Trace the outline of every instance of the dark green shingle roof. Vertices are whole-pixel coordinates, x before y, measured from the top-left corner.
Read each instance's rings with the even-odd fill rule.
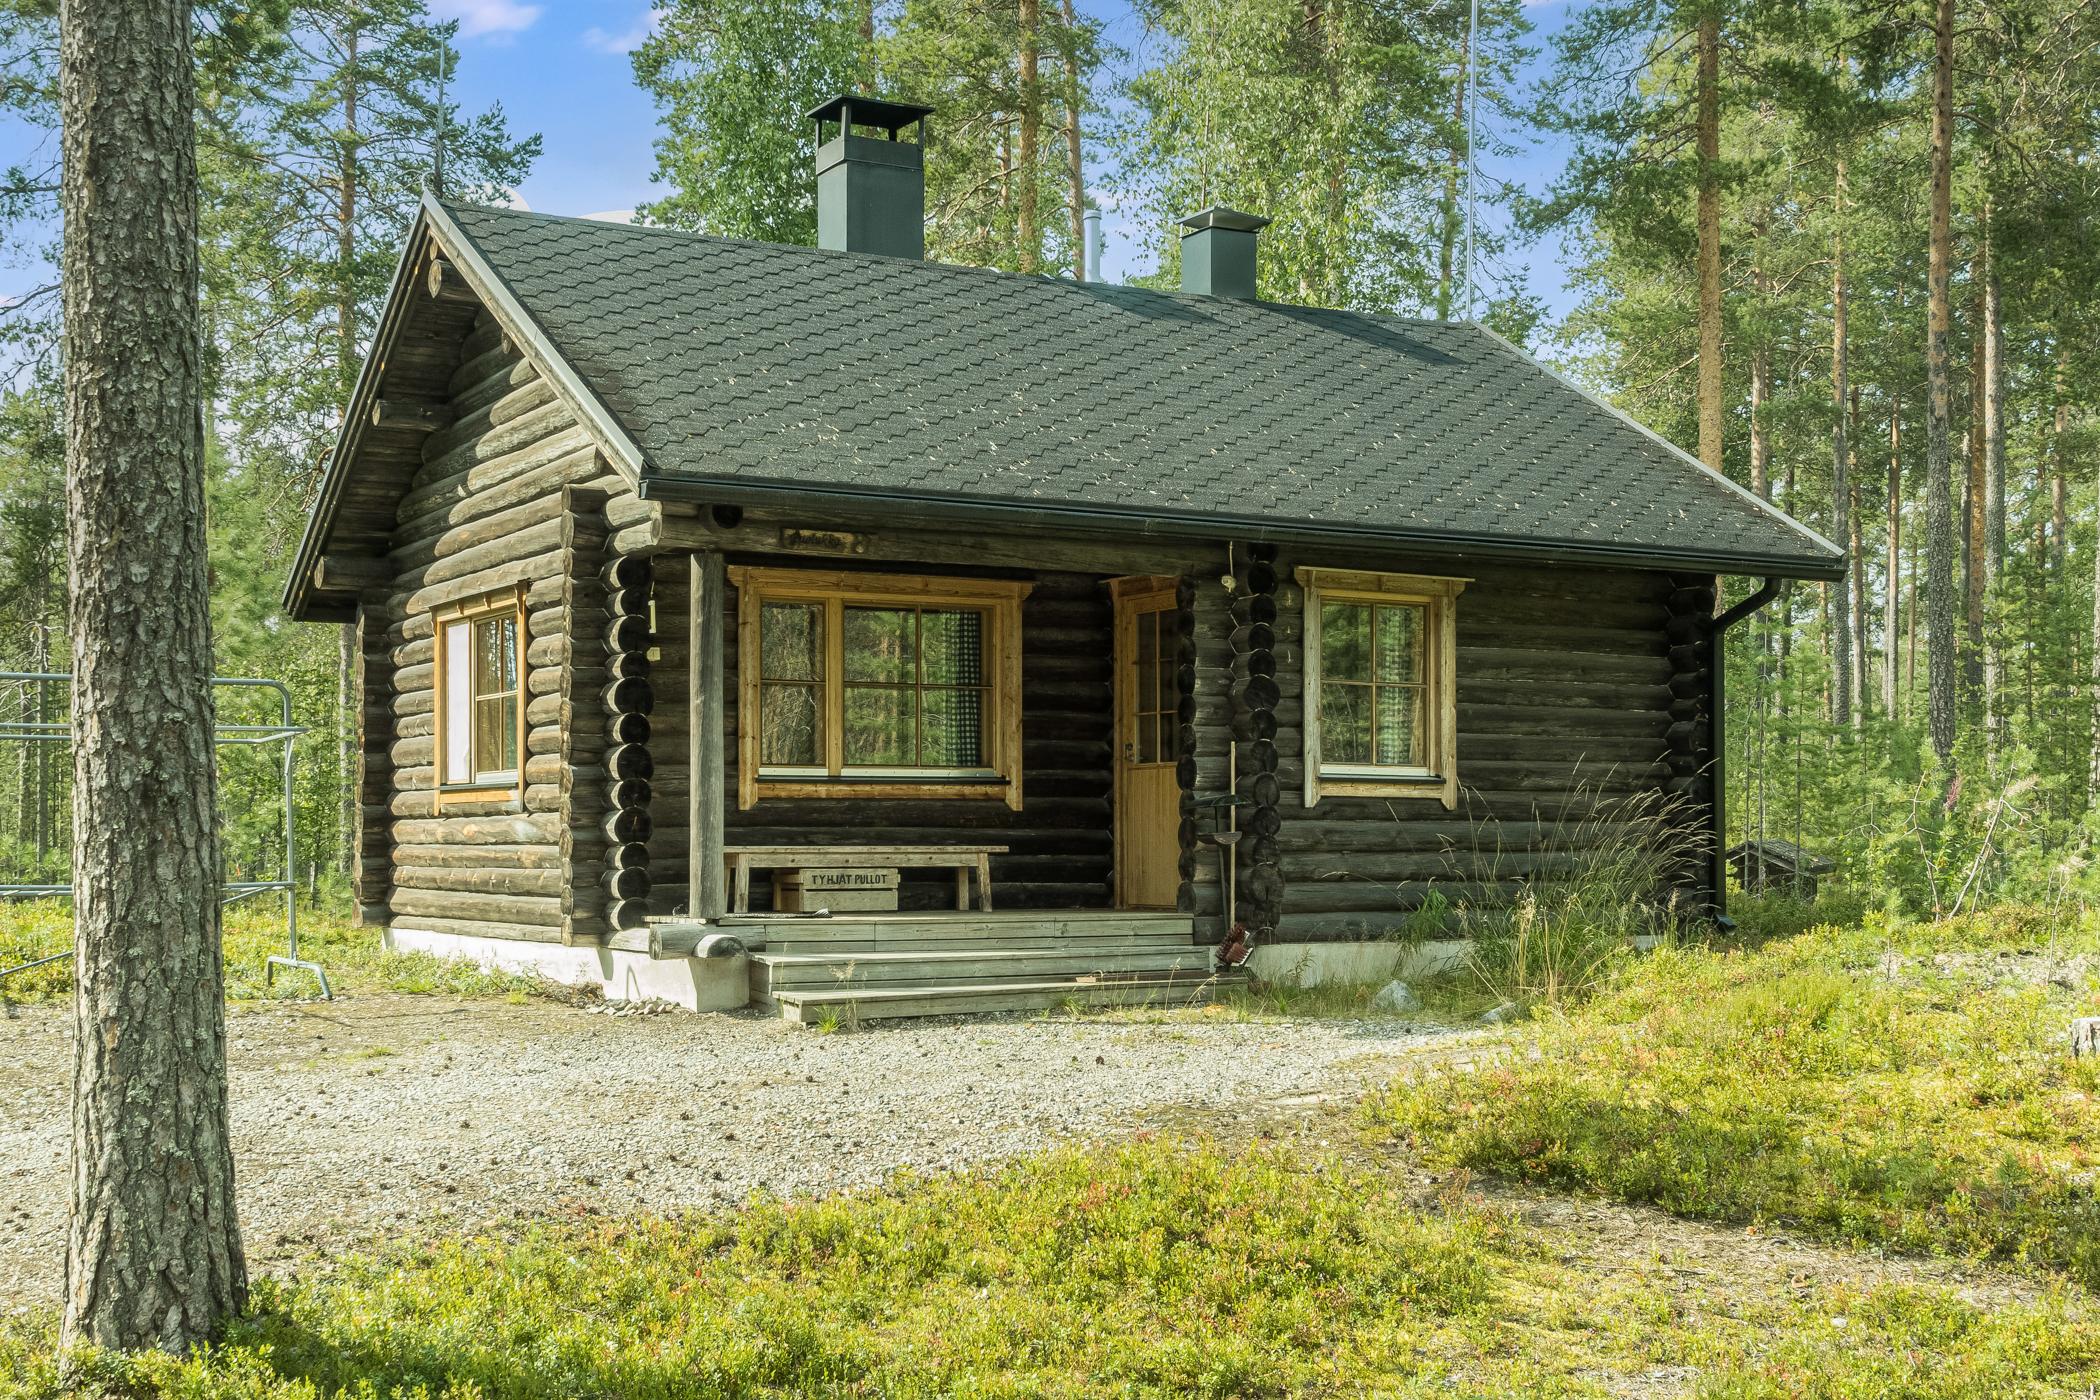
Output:
[[[1840,567],[1832,547],[1485,332],[1469,326],[1159,292],[468,206],[445,211],[494,274],[640,449],[645,479],[1030,505],[1187,524],[1210,522],[1669,560],[1673,563],[1826,576]]]

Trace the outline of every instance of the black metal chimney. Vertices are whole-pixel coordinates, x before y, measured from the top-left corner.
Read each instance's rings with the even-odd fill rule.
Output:
[[[1250,301],[1257,298],[1257,233],[1272,221],[1267,218],[1216,205],[1181,221],[1182,291]]]
[[[884,101],[864,96],[840,95],[808,113],[817,124],[818,247],[922,259],[924,251],[924,145],[929,107]],[[858,134],[856,127],[886,131],[887,140]],[[899,134],[917,125],[918,141],[904,142]],[[827,127],[837,130],[826,140]]]

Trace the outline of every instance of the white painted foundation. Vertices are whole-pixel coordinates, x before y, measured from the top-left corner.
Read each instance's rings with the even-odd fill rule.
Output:
[[[470,961],[484,968],[540,976],[569,986],[598,986],[608,1001],[666,1001],[692,1011],[716,1011],[740,1008],[749,1002],[749,959],[745,954],[712,958],[652,958],[646,953],[435,932],[394,926],[383,933],[383,946],[393,951],[418,952]]]
[[[1468,945],[1464,940],[1437,940],[1416,942],[1379,940],[1367,941],[1256,944],[1246,965],[1248,972],[1260,981],[1286,986],[1307,987],[1334,984],[1381,984],[1395,979],[1408,980],[1447,971],[1464,963]]]

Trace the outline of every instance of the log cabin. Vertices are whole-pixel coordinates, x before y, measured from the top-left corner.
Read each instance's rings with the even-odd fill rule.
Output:
[[[1842,552],[1480,326],[1264,302],[1256,294],[1261,218],[1213,207],[1182,223],[1179,292],[944,265],[923,258],[923,108],[853,97],[817,109],[817,247],[785,246],[426,199],[414,224],[285,592],[291,616],[355,629],[359,708],[355,898],[389,943],[600,982],[608,995],[779,1008],[789,1017],[902,1015],[1196,995],[1241,962],[1269,976],[1375,975],[1394,965],[1393,931],[1433,894],[1476,893],[1522,873],[1566,804],[1610,793],[1665,792],[1710,852],[1669,875],[1688,907],[1718,914],[1723,902],[1719,632],[1790,579],[1841,578]],[[1717,617],[1717,583],[1736,575],[1762,585]]]

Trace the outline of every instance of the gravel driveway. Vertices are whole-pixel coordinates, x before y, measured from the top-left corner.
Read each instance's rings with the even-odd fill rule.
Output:
[[[1162,1023],[1003,1019],[909,1023],[825,1036],[759,1014],[618,1016],[579,1007],[373,995],[331,1003],[237,1006],[228,1013],[233,1109],[243,1230],[257,1272],[434,1221],[709,1206],[737,1201],[753,1191],[820,1193],[881,1181],[899,1168],[951,1169],[1027,1151],[1057,1139],[1111,1134],[1160,1109],[1225,1107],[1251,1099],[1362,1084],[1439,1033],[1394,1022]],[[70,1009],[35,1007],[0,1018],[0,1310],[56,1305],[62,1278],[70,1053]]]

